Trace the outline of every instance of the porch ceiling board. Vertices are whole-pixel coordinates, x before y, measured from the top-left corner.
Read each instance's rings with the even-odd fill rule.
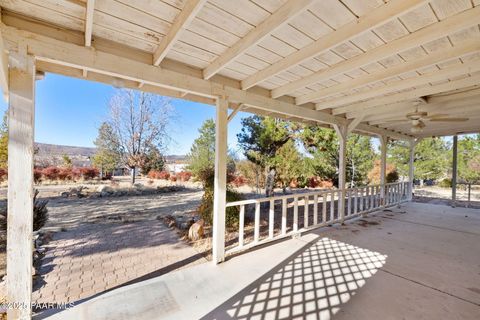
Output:
[[[2,34],[11,42],[21,41],[28,45],[28,52],[33,55],[39,60],[68,67],[82,69],[132,81],[141,82],[155,86],[159,86],[167,89],[185,92],[209,98],[214,98],[218,96],[228,96],[231,102],[243,103],[253,108],[324,123],[343,125],[347,123],[346,119],[309,109],[296,106],[288,102],[272,99],[268,97],[245,91],[219,83],[213,82],[185,74],[157,67],[97,50],[91,50],[84,47],[9,27],[2,26]],[[411,137],[392,132],[391,134],[407,139]],[[120,70],[117,65],[123,66]]]
[[[39,59],[46,69],[77,75],[76,69],[82,69],[82,76],[93,81],[108,82],[115,78],[123,78],[127,87],[166,93],[171,96],[211,103],[220,95],[225,95],[234,103],[243,103],[245,109],[256,113],[325,124],[348,124],[354,117],[359,124],[356,131],[371,134],[392,134],[409,140],[412,136],[406,127],[390,132],[375,126],[388,113],[397,114],[410,109],[412,100],[427,96],[431,104],[442,95],[454,95],[456,91],[480,85],[480,78],[475,74],[480,58],[480,3],[476,1],[441,0],[367,1],[312,0],[254,1],[247,0],[141,1],[132,6],[130,0],[98,1],[18,0],[1,2],[2,24],[20,29],[14,32],[30,31],[34,36],[20,36],[28,39],[30,53],[46,55]],[[50,52],[51,37],[67,46],[63,52]],[[383,106],[402,101],[406,103],[404,109],[392,110]],[[3,36],[5,48],[9,49],[12,38]],[[464,111],[473,118],[478,111],[472,108]],[[48,37],[44,44],[36,35]],[[129,63],[123,70],[118,70],[123,63]],[[450,80],[448,86],[443,77]]]

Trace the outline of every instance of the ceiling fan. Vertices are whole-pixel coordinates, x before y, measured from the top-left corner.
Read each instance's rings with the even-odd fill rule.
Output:
[[[405,119],[402,119],[387,121],[387,123],[396,123],[409,122],[411,123],[411,127],[410,131],[413,133],[418,133],[422,132],[426,125],[424,121],[437,122],[461,122],[468,121],[470,118],[462,117],[451,117],[451,115],[445,114],[430,114],[425,111],[418,111],[418,104],[416,104],[414,112],[407,113],[405,116]]]

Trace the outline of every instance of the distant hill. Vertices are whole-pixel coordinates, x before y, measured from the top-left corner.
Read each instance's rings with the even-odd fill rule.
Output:
[[[37,151],[37,155],[42,156],[48,155],[52,156],[61,156],[65,155],[72,156],[82,156],[89,157],[94,155],[96,151],[96,148],[90,147],[83,147],[71,146],[59,145],[40,143],[35,143],[35,148]]]
[[[73,165],[82,167],[87,166],[91,166],[91,159],[96,152],[96,148],[92,147],[83,147],[59,145],[40,143],[35,143],[35,151],[36,149],[35,159],[36,165],[44,167],[51,165],[61,165],[63,162],[62,158],[64,154],[68,156],[73,160]],[[186,155],[167,155],[166,158],[167,163],[182,163],[186,161]]]

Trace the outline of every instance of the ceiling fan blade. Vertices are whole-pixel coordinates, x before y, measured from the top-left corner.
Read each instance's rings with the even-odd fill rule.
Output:
[[[397,119],[393,120],[389,120],[384,122],[385,123],[399,123],[408,122],[411,120],[407,119]]]
[[[427,119],[428,121],[428,119],[441,118],[446,118],[452,115],[449,114],[433,114],[423,117],[423,119]]]
[[[434,119],[430,119],[430,121],[435,122],[462,122],[467,121],[470,119],[468,118],[432,118]]]

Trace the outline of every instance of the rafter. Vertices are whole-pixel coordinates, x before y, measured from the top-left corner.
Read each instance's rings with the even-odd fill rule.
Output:
[[[93,22],[94,9],[95,5],[95,0],[87,0],[86,4],[85,17],[85,31],[84,29],[85,35],[85,46],[89,47],[91,44],[92,40]]]
[[[313,101],[324,98],[367,85],[402,74],[417,70],[421,68],[430,66],[445,61],[460,57],[467,54],[480,51],[480,41],[466,41],[466,42],[458,44],[456,46],[427,55],[419,59],[413,59],[407,62],[403,63],[360,77],[337,84],[327,88],[318,90],[312,93],[301,96],[296,99],[296,104],[301,105]]]
[[[364,91],[329,101],[317,104],[317,110],[327,109],[349,104],[368,99],[374,98],[415,87],[419,87],[440,81],[446,79],[453,78],[464,74],[468,74],[480,71],[480,60],[470,62],[459,65],[455,65],[442,70],[438,70],[419,76],[396,81],[379,88]]]
[[[368,64],[385,58],[434,40],[476,25],[480,23],[480,5],[452,16],[400,38],[392,41],[368,51],[364,53],[334,65],[329,68],[319,71],[301,79],[289,83],[276,89],[272,90],[272,97],[276,98],[290,93],[298,89],[320,81],[327,80],[336,75],[344,73],[359,68]]]
[[[247,89],[289,68],[299,64],[337,46],[338,45],[355,37],[362,33],[369,31],[385,22],[414,9],[427,1],[425,0],[393,0],[375,9],[371,12],[341,27],[329,34],[319,39],[281,60],[254,74],[242,81],[242,88]]]
[[[424,87],[404,92],[394,94],[349,105],[344,107],[333,109],[332,113],[337,115],[353,111],[358,111],[361,109],[371,108],[378,106],[389,104],[402,101],[415,99],[419,97],[430,95],[476,85],[480,82],[480,74],[476,74],[476,75],[458,80],[450,81],[446,83]]]
[[[208,66],[204,69],[203,73],[205,79],[208,79],[225,67],[236,58],[242,54],[251,47],[257,44],[276,29],[285,24],[305,10],[314,0],[289,0],[286,3],[260,24],[216,59]]]
[[[429,102],[428,104],[419,106],[418,108],[425,111],[434,111],[443,110],[443,108],[449,108],[453,107],[456,108],[466,106],[468,106],[473,103],[478,103],[480,96],[480,88],[462,92],[439,96],[432,96],[428,97]],[[374,106],[370,108],[365,108],[357,109],[346,114],[347,119],[354,119],[361,115],[365,115],[365,121],[375,119],[379,119],[392,116],[393,115],[413,111],[416,107],[413,101],[404,101],[396,103],[379,106]]]
[[[186,2],[184,7],[175,19],[168,33],[161,41],[153,56],[153,63],[156,67],[161,63],[184,29],[186,29],[191,22],[202,8],[206,1],[207,0],[190,0]]]

